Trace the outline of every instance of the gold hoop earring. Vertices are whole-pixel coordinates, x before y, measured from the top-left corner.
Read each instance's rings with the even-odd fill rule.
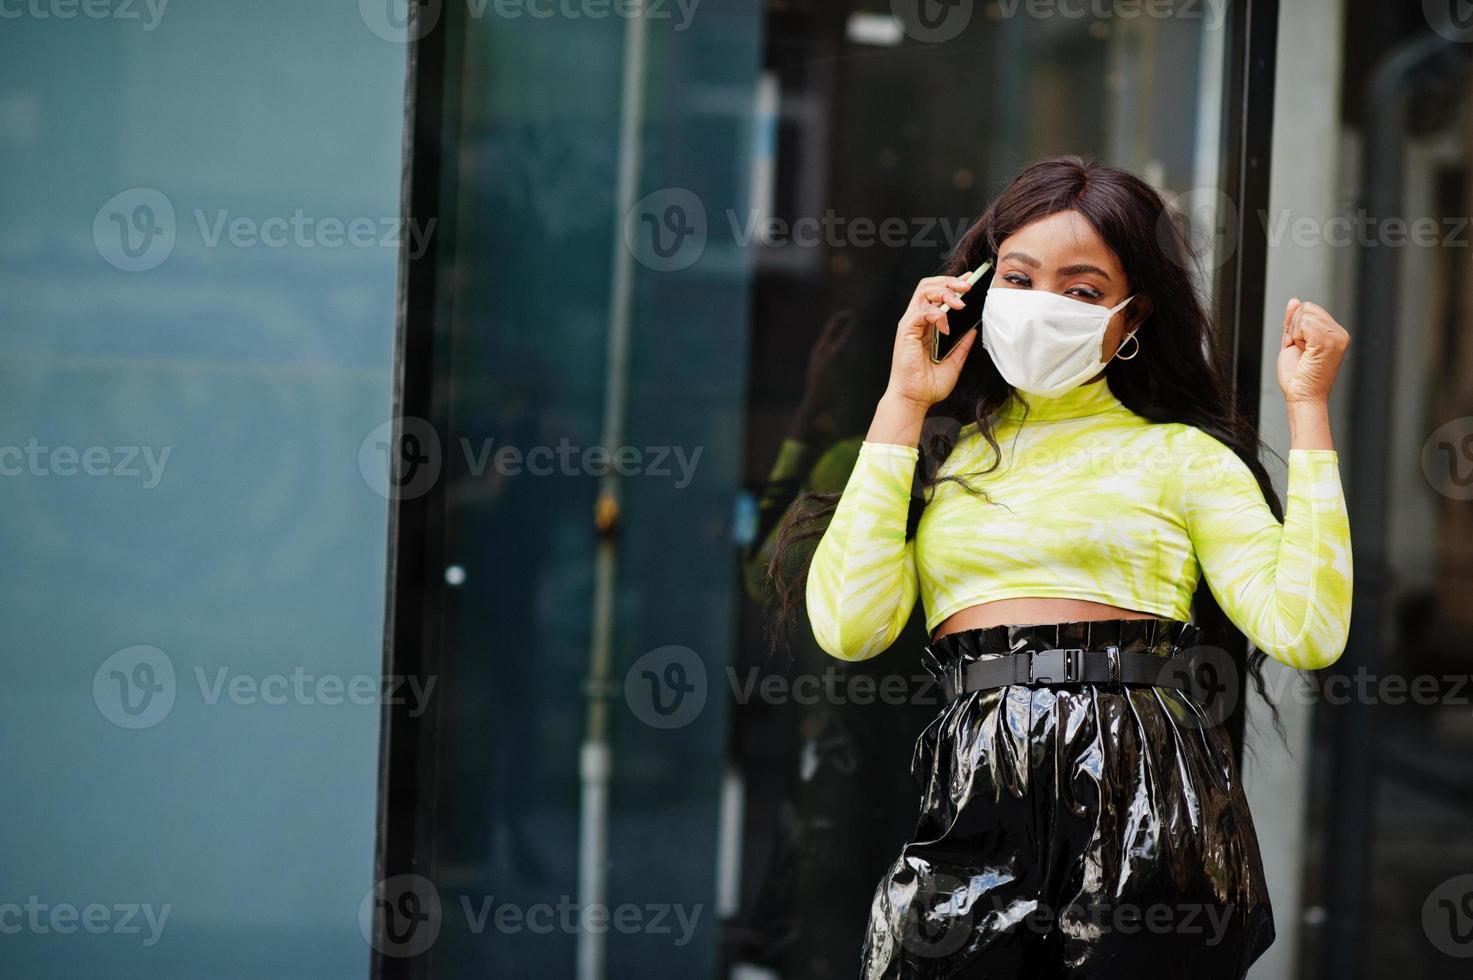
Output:
[[[1117,350],[1115,357],[1125,360],[1132,359],[1137,356],[1140,350],[1140,342],[1138,336],[1138,330],[1132,331]],[[1125,343],[1135,340],[1136,347],[1132,354],[1127,357],[1120,354],[1119,350],[1123,348]]]

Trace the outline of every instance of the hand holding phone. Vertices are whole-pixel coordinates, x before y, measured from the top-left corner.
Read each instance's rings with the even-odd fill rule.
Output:
[[[932,348],[930,357],[933,363],[940,363],[954,350],[956,345],[971,330],[979,327],[981,319],[981,302],[962,311],[963,316],[954,319],[952,314],[959,312],[942,303],[947,315],[949,333],[944,334],[933,325],[932,330]],[[973,286],[993,267],[992,261],[988,260],[964,278]],[[968,289],[968,295],[985,295],[985,290]]]

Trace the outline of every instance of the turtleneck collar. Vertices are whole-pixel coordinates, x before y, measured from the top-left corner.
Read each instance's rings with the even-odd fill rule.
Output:
[[[1107,377],[1094,382],[1081,384],[1058,396],[1048,397],[1037,394],[1022,393],[1028,403],[1027,420],[1068,419],[1090,416],[1118,410],[1128,410],[1109,388]],[[1025,411],[1015,392],[998,410],[998,417],[1005,419],[1023,419]]]

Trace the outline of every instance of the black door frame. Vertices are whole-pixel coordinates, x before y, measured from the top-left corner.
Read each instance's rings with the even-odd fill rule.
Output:
[[[446,390],[449,323],[437,293],[441,270],[451,263],[453,215],[443,167],[458,139],[458,52],[454,47],[464,28],[463,3],[411,4],[410,37],[420,34],[418,17],[438,14],[438,22],[408,45],[401,213],[420,227],[437,229],[417,256],[401,248],[396,316],[393,456],[407,468],[395,474],[409,481],[416,466],[442,467],[439,447],[449,445]],[[422,492],[390,493],[383,670],[386,676],[416,677],[425,685],[440,672],[445,599],[444,480],[433,479]],[[1275,55],[1279,0],[1237,0],[1231,4],[1227,30],[1218,188],[1244,217],[1268,208]],[[409,704],[385,704],[381,718],[374,884],[427,868],[433,845],[421,816],[421,791],[433,777],[436,708],[414,717]],[[1239,220],[1234,253],[1219,277],[1214,306],[1222,352],[1232,358],[1237,408],[1256,428],[1263,340],[1267,238],[1263,224]],[[383,980],[425,976],[426,957],[398,957],[386,950],[383,918],[375,912],[370,977]],[[1245,707],[1227,723],[1241,763]],[[1233,655],[1242,678],[1247,641],[1234,631]]]
[[[1267,212],[1269,201],[1279,0],[1239,0],[1230,4],[1224,73],[1223,114],[1220,147],[1219,190],[1236,210],[1234,250],[1217,280],[1214,310],[1220,350],[1232,367],[1237,412],[1256,430],[1260,427],[1261,375],[1266,307],[1267,228],[1264,223],[1249,218]],[[1227,646],[1238,678],[1238,707],[1226,722],[1241,769],[1247,710],[1247,640],[1219,610],[1213,610],[1214,623]]]
[[[416,255],[401,247],[399,257],[393,378],[393,414],[383,664],[384,677],[415,678],[424,686],[441,673],[445,586],[445,466],[448,441],[449,318],[440,314],[440,271],[452,266],[453,214],[442,214],[442,202],[451,197],[443,162],[453,158],[457,137],[458,54],[446,47],[461,35],[463,3],[410,3],[409,37],[419,34],[424,16],[438,19],[407,45],[401,213],[415,227],[434,229]],[[419,874],[429,865],[434,842],[421,816],[422,786],[433,785],[437,698],[418,716],[407,699],[386,699],[381,713],[374,888],[398,876]],[[394,956],[384,917],[374,905],[369,976],[389,980],[425,975],[426,957]],[[428,487],[422,487],[421,466],[429,468]]]

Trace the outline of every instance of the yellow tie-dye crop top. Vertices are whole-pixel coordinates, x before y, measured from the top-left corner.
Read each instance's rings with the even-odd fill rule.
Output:
[[[905,537],[919,448],[865,441],[830,522],[813,555],[806,587],[806,608],[817,643],[831,656],[850,661],[872,658],[895,642],[920,596],[928,632],[960,609],[1007,597],[1060,597],[1090,600],[1184,621],[1191,620],[1191,600],[1202,576],[1224,612],[1258,649],[1291,666],[1316,669],[1334,662],[1345,648],[1351,608],[1353,554],[1336,450],[1290,449],[1284,522],[1276,521],[1253,474],[1233,450],[1194,425],[1151,422],[1128,409],[1101,379],[1052,398],[1028,395],[1029,410],[1012,398],[998,411],[994,431],[1001,452],[997,469],[978,475],[995,457],[974,423],[964,427],[936,475],[958,475],[985,498],[950,480],[933,486],[913,537]]]

